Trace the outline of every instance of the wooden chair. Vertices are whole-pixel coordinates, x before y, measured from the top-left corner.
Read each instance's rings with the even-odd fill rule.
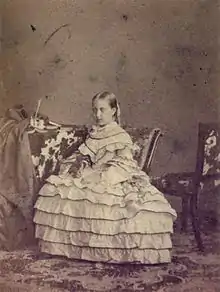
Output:
[[[198,146],[197,157],[196,168],[193,179],[194,193],[190,200],[190,207],[193,227],[198,246],[200,250],[204,250],[203,244],[200,231],[200,225],[198,207],[198,195],[201,187],[207,185],[207,182],[213,191],[216,186],[216,182],[220,180],[220,125],[216,123],[199,123],[198,140]]]
[[[181,197],[182,201],[182,206],[181,229],[184,233],[187,231],[188,216],[190,212],[192,225],[198,248],[201,252],[205,249],[202,241],[198,203],[199,195],[202,186],[209,182],[209,187],[215,188],[215,184],[217,180],[220,181],[220,126],[216,123],[208,123],[210,124],[199,123],[198,132],[198,137],[197,156],[195,170],[194,172],[186,173],[172,173],[164,176],[154,183],[161,191],[170,195]]]

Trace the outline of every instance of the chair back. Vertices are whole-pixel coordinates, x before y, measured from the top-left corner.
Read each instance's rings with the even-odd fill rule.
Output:
[[[201,184],[211,180],[215,186],[218,181],[220,184],[220,125],[216,123],[199,123],[198,132],[198,139],[197,154],[196,167],[194,177],[194,184],[197,189],[197,191]]]
[[[148,141],[146,141],[146,146],[145,144],[143,150],[142,154],[142,158],[140,162],[140,167],[148,174],[149,174],[153,160],[153,158],[154,158],[160,137],[162,137],[162,133],[160,129],[158,128],[156,128],[151,131]]]

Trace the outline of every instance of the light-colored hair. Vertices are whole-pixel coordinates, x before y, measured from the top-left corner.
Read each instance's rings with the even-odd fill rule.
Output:
[[[92,106],[98,100],[107,100],[109,104],[110,107],[115,109],[115,112],[114,117],[116,122],[120,125],[120,108],[119,103],[115,95],[116,94],[111,93],[107,91],[102,92],[98,93],[93,97],[92,102]]]

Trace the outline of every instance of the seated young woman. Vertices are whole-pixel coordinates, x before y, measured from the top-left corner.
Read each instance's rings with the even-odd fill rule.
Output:
[[[137,163],[133,158],[135,148],[130,136],[119,124],[120,110],[118,102],[114,94],[107,92],[103,92],[96,95],[91,102],[96,124],[91,130],[87,139],[79,148],[83,162],[80,170],[75,176],[71,171],[65,175],[52,175],[48,178],[46,183],[41,189],[35,205],[34,221],[36,225],[36,236],[39,240],[39,247],[41,251],[49,254],[65,256],[74,259],[80,259],[99,262],[156,264],[157,263],[167,263],[171,261],[172,244],[171,237],[173,230],[173,223],[176,218],[176,213],[162,193],[151,184],[148,175],[140,169]]]

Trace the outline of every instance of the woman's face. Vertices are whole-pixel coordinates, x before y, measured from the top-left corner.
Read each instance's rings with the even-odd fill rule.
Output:
[[[99,99],[95,101],[93,105],[93,111],[94,115],[97,125],[102,126],[104,126],[114,121],[115,120],[114,115],[116,111],[116,109],[110,107],[108,100],[103,99]]]

